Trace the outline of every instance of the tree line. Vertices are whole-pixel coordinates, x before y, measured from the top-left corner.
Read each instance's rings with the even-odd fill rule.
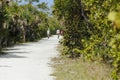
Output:
[[[53,13],[56,17],[57,15],[57,19],[62,22],[65,29],[64,30],[64,34],[63,38],[62,43],[64,46],[64,54],[68,55],[73,58],[83,56],[85,60],[96,61],[96,60],[105,62],[113,67],[113,71],[111,75],[113,78],[113,80],[118,80],[120,79],[119,75],[120,77],[120,32],[119,28],[120,24],[119,25],[120,19],[120,4],[119,0],[54,0],[55,5],[54,3]]]
[[[43,2],[42,3],[38,0],[0,0],[0,49],[1,51],[3,47],[11,46],[12,45],[23,42],[34,41],[46,36],[46,32],[49,27],[51,29],[51,33],[54,33],[56,28],[60,25],[59,24],[56,20],[56,19],[51,16],[49,16],[49,6],[48,8],[47,3]],[[25,2],[21,4],[21,1],[23,1]],[[33,4],[34,3],[36,4]]]

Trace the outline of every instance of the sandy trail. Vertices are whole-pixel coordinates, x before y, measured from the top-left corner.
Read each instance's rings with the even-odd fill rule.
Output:
[[[50,39],[44,38],[41,40],[37,42],[27,43],[22,44],[14,46],[10,48],[6,48],[8,49],[4,51],[8,53],[9,54],[0,56],[0,80],[54,80],[54,77],[50,76],[51,72],[52,74],[52,69],[48,63],[50,63],[51,58],[56,57],[58,54],[57,50],[56,52],[56,47],[58,43],[59,39],[58,41],[57,36],[52,36],[54,37],[50,37]]]

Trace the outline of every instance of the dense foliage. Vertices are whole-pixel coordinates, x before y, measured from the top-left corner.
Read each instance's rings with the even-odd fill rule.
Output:
[[[65,27],[65,32],[63,44],[68,47],[69,50],[67,50],[71,53],[73,53],[72,50],[74,48],[82,49],[83,47],[83,43],[82,45],[81,39],[84,39],[89,37],[90,35],[89,31],[90,29],[90,24],[87,19],[86,14],[84,14],[85,10],[83,10],[83,8],[82,3],[78,0],[79,1],[69,0],[55,0],[55,7],[54,5],[55,10],[52,12],[59,17],[57,18],[60,19],[63,23]],[[76,5],[79,3],[81,5]]]
[[[13,45],[20,42],[33,41],[34,41],[41,38],[46,36],[46,32],[48,28],[50,28],[52,33],[56,28],[58,22],[56,21],[54,21],[54,24],[49,24],[53,22],[52,21],[51,19],[55,19],[53,17],[49,17],[48,14],[48,10],[49,10],[46,3],[45,2],[41,3],[38,1],[40,0],[25,0],[26,3],[25,4],[21,4],[20,0],[19,1],[17,0],[0,0],[0,31],[1,32],[0,35],[0,49],[4,47]],[[33,5],[33,2],[38,2],[40,3],[37,3]]]
[[[64,24],[65,28],[65,32],[64,36],[63,45],[65,46],[65,50],[67,53],[68,54],[73,56],[71,57],[73,57],[79,54],[84,56],[84,58],[90,60],[94,61],[98,60],[103,61],[113,66],[113,71],[112,76],[114,80],[118,80],[120,77],[119,78],[120,68],[120,42],[119,35],[120,37],[119,26],[118,28],[120,19],[110,21],[108,18],[108,16],[109,12],[114,11],[119,14],[118,15],[117,17],[119,18],[120,14],[119,12],[120,10],[119,8],[120,4],[119,0],[54,0],[55,4],[53,13],[58,17],[58,20],[62,21]]]

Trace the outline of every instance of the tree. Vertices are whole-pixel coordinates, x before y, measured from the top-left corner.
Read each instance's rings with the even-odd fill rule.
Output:
[[[63,44],[64,44],[66,53],[70,55],[76,56],[75,52],[76,53],[82,55],[86,58],[85,59],[94,61],[99,59],[112,65],[114,68],[112,76],[114,80],[118,80],[119,76],[120,68],[119,70],[120,64],[120,57],[118,45],[119,43],[118,35],[119,37],[119,29],[114,30],[112,26],[111,28],[112,23],[109,21],[107,17],[109,12],[114,11],[118,12],[120,11],[116,8],[119,6],[119,0],[97,0],[54,0],[55,3],[53,12],[58,18],[58,20],[60,20],[64,21],[65,31],[64,39]],[[119,20],[113,22],[116,23],[113,25],[118,27],[116,28],[119,28]],[[117,18],[119,15],[118,13]],[[117,38],[114,37],[116,36]]]

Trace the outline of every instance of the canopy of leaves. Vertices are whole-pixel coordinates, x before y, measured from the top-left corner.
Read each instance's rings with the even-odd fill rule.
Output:
[[[119,45],[120,45],[119,40],[115,38],[116,34],[118,38],[118,34],[120,33],[118,29],[120,25],[119,15],[120,17],[119,11],[120,9],[118,8],[120,5],[120,4],[119,0],[54,0],[55,4],[53,9],[53,13],[58,17],[58,20],[60,20],[64,21],[65,31],[63,43],[65,47],[68,47],[64,50],[68,50],[66,52],[71,55],[74,56],[79,53],[81,55],[85,56],[86,59],[94,61],[94,60],[99,59],[111,64],[114,66],[114,71],[113,69],[112,77],[115,79],[113,80],[118,80],[118,74],[120,71],[120,53],[119,55],[120,48],[116,47]],[[111,46],[107,44],[112,43],[112,46]],[[107,19],[109,18],[112,22],[111,22]],[[112,26],[113,23],[113,28]],[[109,13],[110,12],[112,13]],[[115,56],[117,57],[114,57]]]

